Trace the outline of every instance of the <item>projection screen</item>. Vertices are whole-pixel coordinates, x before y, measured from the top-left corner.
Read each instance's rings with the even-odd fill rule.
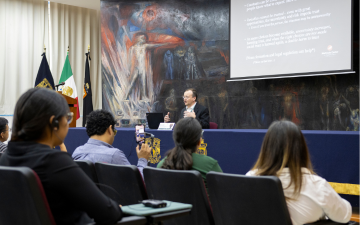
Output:
[[[259,79],[289,76],[303,76],[327,74],[352,73],[352,0],[231,0],[230,33],[230,44],[231,48],[230,55],[230,79]]]

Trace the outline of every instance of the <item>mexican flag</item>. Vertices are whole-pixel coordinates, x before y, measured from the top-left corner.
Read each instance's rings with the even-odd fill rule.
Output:
[[[65,82],[65,85],[62,86],[61,85],[59,90],[63,92],[61,93],[77,100],[77,104],[73,106],[76,107],[77,107],[77,115],[76,119],[80,118],[78,99],[77,91],[76,88],[74,78],[69,60],[68,55],[67,55],[61,75],[59,82],[60,83]]]

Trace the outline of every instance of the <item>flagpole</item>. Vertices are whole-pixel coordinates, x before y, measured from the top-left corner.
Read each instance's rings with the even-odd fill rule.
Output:
[[[44,43],[44,53],[46,53],[46,48]]]

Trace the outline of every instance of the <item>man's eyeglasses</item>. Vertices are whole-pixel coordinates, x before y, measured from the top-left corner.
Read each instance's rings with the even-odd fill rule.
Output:
[[[114,135],[114,137],[117,133],[117,130],[115,128],[113,129]]]
[[[11,132],[12,130],[9,126],[8,130],[5,130],[5,133],[7,131]]]
[[[72,122],[74,114],[72,113],[74,112],[70,112],[68,113],[67,113],[66,117],[68,125],[69,124]]]

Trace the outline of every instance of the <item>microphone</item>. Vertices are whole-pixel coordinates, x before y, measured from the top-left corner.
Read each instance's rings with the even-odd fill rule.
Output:
[[[65,82],[61,82],[63,83],[60,83],[57,85],[54,86],[56,87],[60,86],[65,85]]]
[[[156,136],[150,133],[144,132],[145,135],[149,135],[152,139],[153,138]]]

